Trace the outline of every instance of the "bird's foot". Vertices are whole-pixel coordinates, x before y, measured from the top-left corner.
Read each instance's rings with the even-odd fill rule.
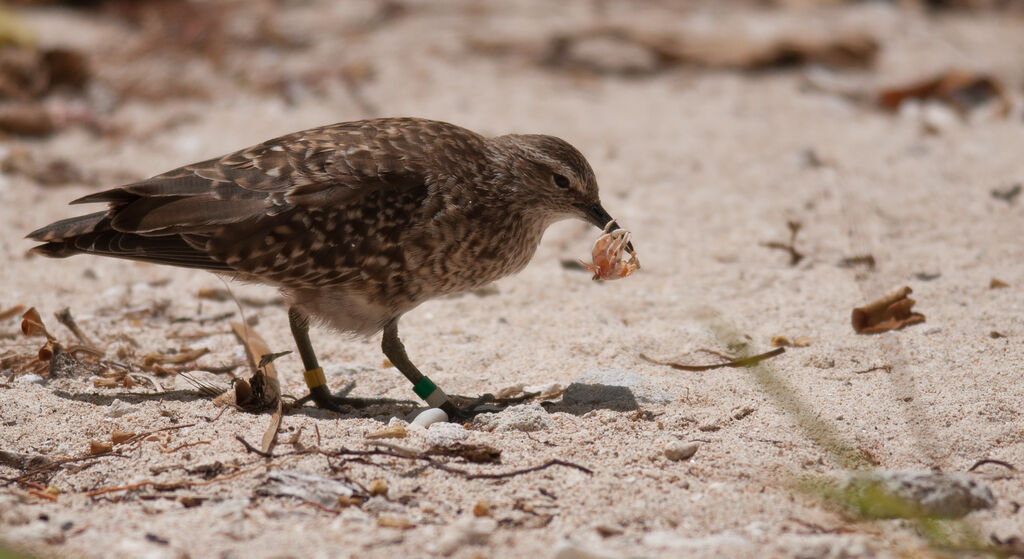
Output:
[[[448,415],[450,422],[461,422],[470,421],[478,415],[485,413],[497,413],[508,407],[520,404],[540,394],[538,393],[527,393],[513,398],[496,398],[491,394],[487,393],[477,397],[472,397],[456,395],[449,395],[447,404],[440,406]]]

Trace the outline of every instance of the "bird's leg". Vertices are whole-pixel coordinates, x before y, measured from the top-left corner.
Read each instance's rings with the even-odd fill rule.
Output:
[[[296,308],[289,308],[289,322],[296,345],[305,370],[304,375],[305,381],[310,391],[309,395],[299,400],[299,404],[312,399],[318,408],[341,412],[345,412],[344,406],[357,407],[364,407],[371,404],[386,402],[382,400],[340,397],[331,394],[322,369],[319,365],[309,337],[309,322],[308,317]]]
[[[415,365],[410,360],[398,335],[398,318],[389,321],[384,328],[381,347],[384,354],[391,362],[413,385],[414,392],[431,406],[439,408],[446,412],[450,420],[465,419],[471,418],[474,414],[474,408],[479,405],[490,401],[494,398],[486,395],[464,406],[456,406],[451,397],[446,394],[427,377],[421,373]]]
[[[318,407],[338,411],[337,407],[330,392],[322,369],[319,365],[309,337],[309,318],[296,308],[291,307],[288,314],[290,327],[301,359],[305,370],[304,375],[305,381],[310,391],[310,395]]]

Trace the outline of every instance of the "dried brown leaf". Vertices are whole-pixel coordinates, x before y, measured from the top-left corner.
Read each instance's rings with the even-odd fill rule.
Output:
[[[114,444],[120,444],[125,442],[135,437],[137,435],[132,432],[123,432],[116,429],[111,433],[111,442]]]
[[[196,349],[188,349],[175,353],[152,352],[146,355],[143,359],[143,363],[145,367],[150,367],[160,364],[178,364],[193,361],[209,352],[209,348],[200,348]]]
[[[364,438],[368,439],[405,438],[408,434],[406,428],[400,424],[396,424],[374,433],[367,434]]]
[[[866,334],[876,333],[899,329],[906,326],[926,321],[924,315],[910,311],[916,302],[907,296],[912,292],[911,287],[905,286],[871,303],[854,309],[851,316],[852,326],[857,333]]]
[[[884,89],[879,92],[877,99],[878,105],[887,110],[896,110],[904,102],[911,99],[936,101],[944,103],[955,109],[963,116],[974,109],[992,102],[999,102],[999,112],[1004,115],[1009,114],[1011,103],[1004,86],[997,78],[971,71],[953,70],[925,79],[901,86]]]

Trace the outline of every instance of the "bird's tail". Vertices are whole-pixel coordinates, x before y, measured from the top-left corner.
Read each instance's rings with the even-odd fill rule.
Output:
[[[194,243],[190,243],[181,235],[145,236],[134,233],[119,231],[112,226],[112,219],[108,210],[58,221],[30,233],[27,238],[44,243],[31,249],[34,253],[53,258],[63,258],[77,254],[91,254],[185,267],[227,272],[232,270],[222,262],[213,260],[208,254],[197,249]]]
[[[82,242],[94,237],[99,233],[110,231],[110,220],[107,211],[102,211],[90,214],[61,220],[36,230],[27,235],[27,238],[44,243],[31,249],[35,253],[49,257],[62,258],[81,253],[89,252],[85,247],[91,246],[92,242]]]

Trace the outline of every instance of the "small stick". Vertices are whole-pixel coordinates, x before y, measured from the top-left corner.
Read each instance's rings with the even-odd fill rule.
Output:
[[[588,474],[593,474],[593,470],[574,463],[558,459],[552,459],[545,463],[540,465],[508,472],[493,474],[475,474],[465,473],[461,471],[466,479],[501,479],[542,470],[558,465],[576,469]]]
[[[188,443],[184,443],[172,449],[161,449],[160,451],[163,453],[173,453],[184,448],[206,444],[211,444],[213,441],[205,440],[196,441]]]
[[[797,250],[795,245],[797,236],[803,224],[797,221],[787,221],[787,226],[790,231],[790,239],[788,243],[785,243],[777,241],[763,242],[759,244],[767,248],[784,250],[790,254],[790,266],[796,266],[805,256]]]
[[[25,309],[23,305],[16,305],[12,307],[1,311],[0,312],[0,320],[5,320],[11,317],[22,313]]]
[[[995,459],[980,459],[966,471],[971,472],[983,465],[988,464],[994,464],[1006,467],[1007,468],[1012,471],[1016,471],[1016,468],[1012,465],[1004,461]]]
[[[352,450],[343,448],[337,451],[305,450],[276,455],[259,450],[247,442],[240,435],[236,435],[236,439],[244,446],[247,451],[268,458],[300,454],[321,454],[328,457],[357,456],[372,456],[377,455],[423,461],[436,468],[449,473],[460,475],[467,479],[502,479],[542,470],[558,465],[573,468],[588,474],[593,474],[593,470],[581,465],[558,459],[553,459],[543,464],[522,469],[499,473],[474,473],[461,469],[452,467],[430,457],[419,454],[410,454],[411,450],[388,443],[376,443],[381,446],[401,449],[401,451],[375,449],[365,450]]]
[[[771,351],[748,357],[736,359],[728,362],[708,365],[689,365],[673,362],[656,360],[646,355],[641,353],[640,357],[649,362],[670,367],[678,370],[691,371],[696,372],[728,367],[737,368],[752,367],[767,359],[781,354],[785,352],[785,347],[779,347]]]
[[[121,486],[111,487],[96,490],[85,493],[86,496],[91,497],[113,492],[126,491],[151,486],[159,490],[172,490],[186,487],[203,486],[224,481],[264,468],[264,464],[250,468],[243,469],[208,480],[167,482],[159,482],[148,480]]]
[[[892,365],[879,365],[881,366],[876,366],[863,370],[854,371],[853,374],[863,374],[874,371],[879,370],[883,370],[889,373],[893,372],[892,371]]]
[[[253,453],[265,458],[273,458],[276,456],[270,452],[265,452],[252,446],[240,435],[236,435],[235,438],[237,440],[244,446],[247,452]]]
[[[92,351],[102,356],[103,352],[93,348],[100,347],[92,341],[77,324],[72,315],[69,307],[66,307],[55,314],[56,319],[71,331],[81,343]]]
[[[27,492],[32,495],[41,498],[49,500],[53,502],[57,502],[57,495],[52,494],[42,491],[35,489],[28,489]]]

